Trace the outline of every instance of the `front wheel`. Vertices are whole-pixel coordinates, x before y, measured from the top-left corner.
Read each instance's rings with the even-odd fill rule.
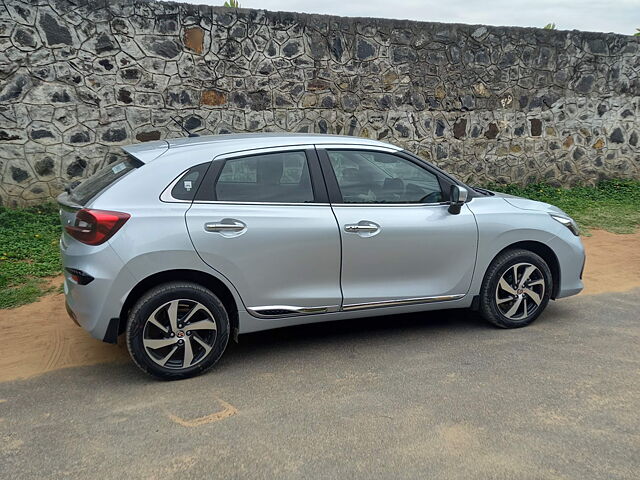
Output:
[[[131,311],[126,332],[127,345],[131,356],[138,367],[147,373],[163,379],[179,379],[191,377],[202,373],[212,367],[222,355],[227,345],[230,330],[228,315],[222,303],[212,292],[198,284],[186,282],[174,282],[155,287],[142,296]]]
[[[546,262],[538,255],[530,251],[519,249],[505,251],[497,256],[491,264],[484,278],[480,296],[480,309],[483,317],[494,325],[503,328],[519,328],[530,324],[541,314],[548,304],[553,286],[551,272]]]

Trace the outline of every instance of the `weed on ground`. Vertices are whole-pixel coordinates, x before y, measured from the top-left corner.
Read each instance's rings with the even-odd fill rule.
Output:
[[[58,210],[54,204],[45,204],[40,206],[17,209],[0,207],[0,308],[8,308],[32,302],[51,289],[46,278],[62,273],[58,245],[61,230]]]

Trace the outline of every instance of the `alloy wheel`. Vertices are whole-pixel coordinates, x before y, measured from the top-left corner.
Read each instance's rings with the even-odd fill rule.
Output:
[[[543,275],[539,268],[530,263],[523,262],[512,265],[502,275],[496,287],[495,298],[496,304],[501,314],[511,320],[521,320],[525,319],[534,313],[539,307],[544,297],[545,291],[545,280]]]
[[[208,308],[196,301],[187,299],[177,299],[168,302],[156,309],[146,320],[143,331],[143,344],[148,357],[162,367],[173,369],[183,369],[195,366],[207,357],[213,348],[217,333],[217,325],[214,317]]]

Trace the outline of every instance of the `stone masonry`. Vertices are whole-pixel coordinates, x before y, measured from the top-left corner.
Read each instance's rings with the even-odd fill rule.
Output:
[[[400,144],[471,183],[547,181],[562,186],[612,177],[640,178],[640,38],[612,34],[337,17],[131,0],[0,0],[0,203],[11,206],[39,202],[55,197],[69,182],[79,181],[122,154],[119,145],[183,136],[169,116],[181,116],[187,128],[199,134],[268,131],[334,133],[367,137]]]

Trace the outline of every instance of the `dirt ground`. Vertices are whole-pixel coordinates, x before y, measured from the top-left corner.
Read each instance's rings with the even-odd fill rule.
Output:
[[[0,382],[28,377],[63,368],[115,361],[129,361],[125,345],[113,346],[91,338],[84,330],[76,326],[67,315],[62,294],[48,295],[35,303],[8,310],[0,310],[0,321],[5,347],[0,358]],[[624,292],[640,286],[640,232],[627,235],[617,235],[604,231],[592,230],[592,236],[582,238],[588,255],[584,276],[585,290],[581,295],[598,294],[608,292]]]

